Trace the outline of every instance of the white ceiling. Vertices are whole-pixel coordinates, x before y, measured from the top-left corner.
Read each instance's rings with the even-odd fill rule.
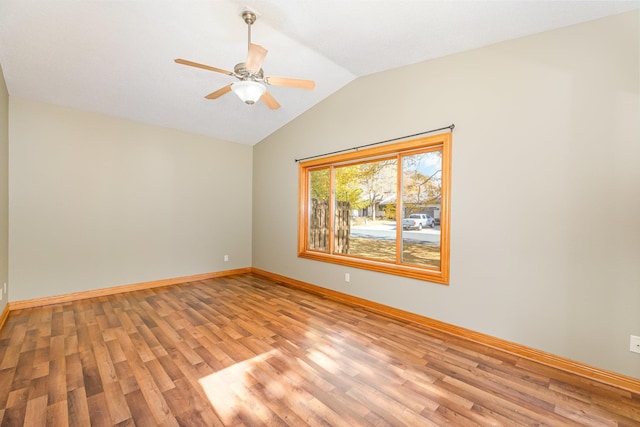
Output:
[[[0,0],[0,61],[10,95],[129,119],[251,145],[258,142],[351,81],[361,76],[576,23],[640,8],[640,1],[483,1],[333,0],[222,0],[212,1],[126,0],[114,1]],[[253,106],[244,105],[232,92],[217,100],[205,100],[204,95],[236,80],[230,76],[176,64],[173,59],[181,58],[230,70],[246,57],[247,29],[239,14],[249,7],[259,17],[252,29],[252,41],[268,49],[269,53],[263,65],[265,75],[316,80],[314,91],[270,86],[270,91],[282,106],[279,110],[271,111],[261,102]]]

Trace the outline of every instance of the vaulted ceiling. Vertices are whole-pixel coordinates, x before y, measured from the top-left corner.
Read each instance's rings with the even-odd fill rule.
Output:
[[[229,141],[253,145],[358,77],[503,41],[639,8],[640,1],[481,1],[327,0],[170,1],[166,0],[77,1],[55,0],[1,0],[0,5],[0,61],[10,95],[109,115],[205,135]],[[240,15],[248,8],[259,16],[252,28],[252,40],[269,51],[263,65],[265,75],[311,79],[317,83],[314,90],[269,86],[269,91],[282,107],[271,111],[262,101],[249,107],[231,92],[216,100],[206,100],[204,95],[237,80],[232,76],[174,63],[177,57],[229,70],[246,59],[247,51],[247,27]]]

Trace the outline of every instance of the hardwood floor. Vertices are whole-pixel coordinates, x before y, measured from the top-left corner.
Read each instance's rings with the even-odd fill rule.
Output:
[[[459,425],[547,425],[640,426],[640,395],[572,375],[418,325],[414,325],[276,283],[259,275],[244,274],[11,312],[0,335],[0,418],[2,426],[89,426],[144,426],[313,425],[336,426],[375,425]]]

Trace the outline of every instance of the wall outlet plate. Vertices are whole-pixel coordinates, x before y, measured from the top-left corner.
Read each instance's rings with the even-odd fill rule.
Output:
[[[631,352],[640,353],[640,336],[636,336],[632,335],[630,337],[630,350]]]

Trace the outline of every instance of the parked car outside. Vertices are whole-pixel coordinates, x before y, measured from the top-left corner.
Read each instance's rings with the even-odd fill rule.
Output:
[[[424,214],[412,214],[402,220],[402,225],[403,229],[410,229],[414,228],[420,230],[425,227],[433,228],[435,225],[435,220],[431,216]]]

